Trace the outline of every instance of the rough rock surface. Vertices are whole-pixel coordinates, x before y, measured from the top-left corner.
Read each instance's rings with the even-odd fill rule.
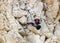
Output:
[[[60,43],[60,0],[0,0],[0,43]],[[34,19],[39,19],[39,23],[40,27],[41,28],[37,29],[39,27],[36,28],[35,26],[37,25],[35,24]],[[31,25],[31,23],[32,21],[34,24]],[[28,24],[29,22],[30,24]]]

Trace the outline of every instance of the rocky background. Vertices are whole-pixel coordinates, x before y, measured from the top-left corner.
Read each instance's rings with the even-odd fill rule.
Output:
[[[0,0],[0,43],[60,43],[60,0]],[[40,23],[39,25],[41,26],[38,30],[36,27],[29,24],[29,26],[27,23],[32,21],[30,15],[32,16],[32,19],[34,19],[38,18]]]

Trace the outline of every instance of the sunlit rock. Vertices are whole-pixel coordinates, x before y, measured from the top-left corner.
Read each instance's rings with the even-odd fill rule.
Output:
[[[0,43],[60,43],[60,1],[58,0],[0,0]],[[35,21],[35,19],[39,19],[39,23],[37,25],[38,20]],[[40,28],[38,30],[37,28],[39,24]]]
[[[26,24],[27,23],[27,19],[24,15],[23,17],[21,17],[18,21],[22,24]]]

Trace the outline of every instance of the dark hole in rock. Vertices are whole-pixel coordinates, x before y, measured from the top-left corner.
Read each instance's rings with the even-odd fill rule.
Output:
[[[7,30],[8,33],[10,30]]]
[[[60,18],[59,21],[60,23]]]
[[[20,19],[22,17],[15,17],[15,19]]]
[[[49,38],[45,37],[45,41]]]
[[[55,29],[56,27],[54,25],[53,35],[55,31]]]
[[[24,4],[27,5],[27,3]]]
[[[37,15],[34,15],[34,19],[36,16]]]

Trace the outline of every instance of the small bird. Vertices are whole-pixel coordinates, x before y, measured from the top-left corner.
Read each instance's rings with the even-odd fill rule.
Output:
[[[37,31],[38,30],[42,27],[38,24],[40,24],[39,20],[40,21],[38,18],[34,19],[31,18],[31,16],[30,16],[31,20],[32,21],[27,23],[28,25],[32,25],[32,26],[36,27]]]
[[[38,31],[41,27],[39,24],[40,24],[39,19],[34,19],[34,21],[36,25],[35,27],[36,27]]]

